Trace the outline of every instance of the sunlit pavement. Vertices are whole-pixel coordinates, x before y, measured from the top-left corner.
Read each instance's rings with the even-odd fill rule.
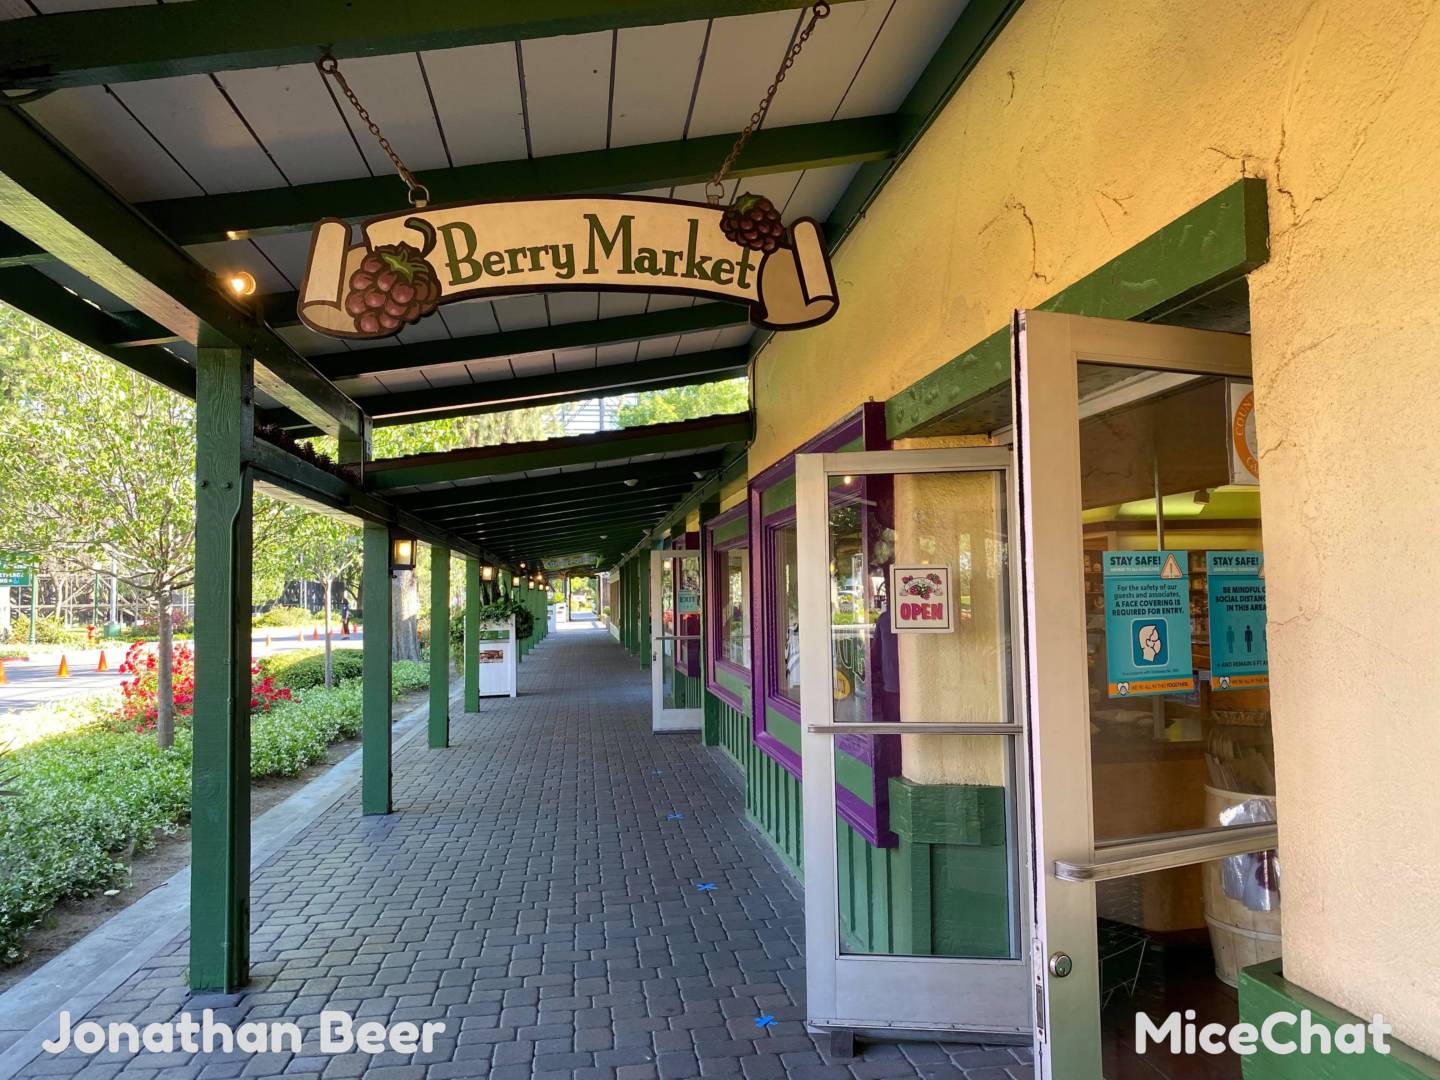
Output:
[[[37,652],[28,660],[3,660],[7,683],[0,686],[0,711],[23,711],[40,705],[117,689],[125,676],[118,671],[129,645],[125,643],[113,643],[103,648],[109,671],[98,672],[101,649],[66,650],[63,654],[69,670],[69,677],[58,677],[61,652]],[[267,631],[258,629],[251,638],[255,658],[323,646],[323,632],[310,627],[286,627]],[[337,622],[332,628],[332,648],[358,648],[363,638],[358,630],[342,639]]]

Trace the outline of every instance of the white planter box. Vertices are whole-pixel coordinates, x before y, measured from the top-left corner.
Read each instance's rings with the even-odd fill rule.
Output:
[[[513,697],[517,696],[517,677],[518,649],[515,632],[514,617],[505,622],[484,622],[480,624],[476,646],[479,695],[483,697],[506,696]]]

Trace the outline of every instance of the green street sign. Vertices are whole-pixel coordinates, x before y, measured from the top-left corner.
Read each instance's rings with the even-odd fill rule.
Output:
[[[32,587],[37,557],[32,553],[7,552],[0,552],[0,587]]]

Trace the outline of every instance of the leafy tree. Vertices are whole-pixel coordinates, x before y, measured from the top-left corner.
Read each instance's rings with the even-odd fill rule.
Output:
[[[631,398],[619,398],[616,413],[619,425],[623,428],[693,419],[713,415],[745,412],[749,408],[748,380],[742,377],[725,381],[642,392]]]
[[[183,398],[9,310],[0,308],[0,349],[3,395],[0,401],[0,474],[8,478],[0,512],[0,539],[44,551],[51,560],[70,570],[87,570],[98,561],[114,565],[118,579],[147,599],[157,615],[160,712],[156,722],[159,745],[170,746],[174,731],[171,652],[173,595],[194,584],[194,407]]]

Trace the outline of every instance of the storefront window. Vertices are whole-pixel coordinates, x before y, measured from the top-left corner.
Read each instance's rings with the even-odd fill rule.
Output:
[[[774,560],[774,581],[775,599],[773,608],[775,640],[777,644],[774,689],[781,696],[798,705],[800,692],[799,604],[797,567],[798,557],[796,525],[792,522],[773,529],[772,537]]]
[[[716,552],[716,570],[718,578],[718,609],[717,613],[718,643],[717,654],[720,659],[749,671],[751,664],[751,647],[747,598],[748,588],[748,551],[742,547]]]

